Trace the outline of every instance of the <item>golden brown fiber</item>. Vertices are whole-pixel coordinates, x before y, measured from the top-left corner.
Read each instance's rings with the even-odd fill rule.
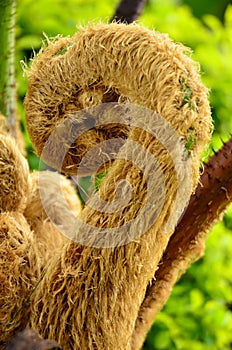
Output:
[[[44,171],[38,172],[36,171],[31,174],[31,182],[32,184],[31,191],[24,214],[31,228],[34,232],[34,237],[42,255],[45,260],[45,250],[49,258],[53,254],[55,249],[62,246],[67,239],[64,234],[72,223],[72,217],[78,215],[81,210],[81,203],[71,182],[64,176],[55,172],[49,171]]]
[[[189,53],[185,46],[174,44],[167,35],[148,30],[135,24],[134,25],[115,24],[100,24],[82,29],[71,38],[58,38],[44,46],[39,54],[34,60],[28,75],[29,79],[28,90],[25,104],[28,129],[33,143],[38,154],[42,153],[45,144],[54,129],[75,112],[87,107],[107,102],[129,102],[149,108],[153,110],[169,121],[183,139],[186,147],[196,161],[194,169],[196,179],[198,171],[198,157],[210,136],[210,110],[207,98],[207,90],[201,82],[198,72],[198,66],[188,57]],[[114,128],[114,133],[107,125],[103,128],[94,127],[96,120],[89,120],[84,112],[75,122],[79,131],[84,130],[87,124],[91,123],[91,130],[83,134],[67,151],[62,170],[68,173],[75,173],[78,165],[87,151],[100,142],[121,133],[126,138],[129,130],[120,128]],[[56,161],[59,160],[60,140],[57,144],[53,142],[54,152],[54,157],[48,161],[52,166],[56,166]],[[93,172],[90,164],[86,168],[86,173]]]
[[[99,188],[99,192],[92,195],[79,216],[80,221],[75,227],[75,241],[64,244],[62,252],[56,251],[50,262],[46,275],[33,297],[33,310],[29,323],[45,337],[50,337],[60,342],[64,350],[90,349],[131,350],[131,339],[140,306],[144,298],[147,286],[153,277],[180,214],[183,210],[197,182],[199,173],[200,154],[210,138],[211,121],[206,89],[201,82],[196,65],[185,53],[187,48],[174,44],[166,35],[151,31],[136,25],[110,24],[99,24],[81,30],[71,38],[60,38],[48,44],[35,59],[29,73],[29,85],[26,101],[27,122],[30,135],[38,153],[42,154],[46,142],[54,130],[58,130],[57,137],[48,147],[53,147],[53,159],[44,159],[56,167],[60,161],[60,151],[63,147],[67,152],[62,167],[63,172],[75,173],[86,152],[100,142],[120,135],[123,142],[113,152],[118,153],[118,157],[109,169]],[[104,102],[118,102],[115,111],[127,105],[129,110],[137,105],[151,109],[153,113],[139,113],[140,127],[128,124],[125,128],[116,124],[96,126],[98,116],[90,115],[85,111],[75,116],[75,112],[94,105],[102,106]],[[184,143],[187,155],[176,140],[167,133],[168,128],[160,126],[159,133],[160,139],[147,130],[145,126],[152,130],[157,126],[156,113],[175,130]],[[65,122],[72,115],[73,126],[82,134],[71,146],[65,142],[75,130],[66,128]],[[90,174],[94,168],[87,158],[85,174]],[[175,166],[183,162],[180,177]],[[192,183],[187,179],[192,173]],[[164,183],[165,192],[160,191]],[[129,200],[122,206],[123,199]],[[160,203],[161,193],[164,200]],[[149,180],[153,184],[149,189]],[[114,203],[114,210],[109,210]],[[133,190],[128,189],[127,182]],[[86,123],[90,130],[86,131]]]
[[[20,152],[13,138],[5,133],[0,133],[0,212],[9,211],[23,211],[26,205],[27,196],[30,191],[29,169],[27,162]]]
[[[21,213],[11,213],[0,213],[0,284],[0,348],[14,335],[17,330],[23,329],[26,325],[29,315],[29,306],[26,301],[31,291],[37,280],[38,274],[38,263],[34,257],[32,250],[32,234],[29,226],[25,219]]]

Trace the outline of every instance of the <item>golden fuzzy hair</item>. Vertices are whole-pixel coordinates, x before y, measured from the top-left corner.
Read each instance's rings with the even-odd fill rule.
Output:
[[[41,155],[46,142],[51,134],[57,126],[62,124],[67,117],[84,108],[107,102],[128,102],[146,107],[156,112],[168,121],[178,132],[196,162],[193,168],[196,178],[198,173],[198,161],[199,155],[210,137],[211,122],[209,105],[207,97],[208,91],[201,82],[198,71],[198,66],[189,57],[189,49],[179,44],[175,44],[167,35],[148,30],[135,24],[134,25],[115,24],[100,24],[83,28],[71,38],[60,38],[45,45],[34,60],[28,75],[28,89],[25,104],[28,130],[37,153]],[[95,122],[94,117],[90,120],[86,119],[86,115],[79,114],[80,118],[74,122],[79,130],[84,129],[86,123],[92,123],[90,131],[83,133],[67,152],[62,170],[67,173],[75,173],[78,165],[82,159],[84,154],[95,145],[115,135],[127,138],[128,128],[106,126],[94,128]],[[60,155],[60,139],[52,144],[54,157],[46,160],[55,168]],[[92,172],[91,163],[86,165],[86,175]]]
[[[25,208],[27,199],[27,196],[30,191],[30,184],[28,163],[27,162],[20,152],[13,138],[5,133],[0,133],[0,212],[9,211],[18,211],[22,212]]]
[[[40,271],[39,261],[36,257],[36,252],[33,248],[33,239],[31,230],[26,220],[22,214],[18,212],[6,212],[0,214],[0,245],[1,249],[0,268],[0,348],[3,349],[7,341],[14,335],[16,331],[23,329],[26,325],[28,321],[30,308],[28,298],[34,285],[36,284]]]
[[[27,205],[24,211],[24,215],[30,225],[32,231],[34,231],[34,236],[37,243],[40,247],[41,254],[45,259],[45,251],[47,251],[47,259],[53,254],[55,249],[62,246],[67,239],[65,236],[65,230],[67,230],[73,215],[77,216],[81,210],[81,203],[74,188],[69,180],[63,175],[48,170],[47,171],[35,172],[31,173],[31,179],[32,187],[30,195],[28,199]]]
[[[90,349],[131,350],[131,340],[139,308],[144,298],[147,286],[153,276],[179,216],[173,214],[173,207],[180,216],[197,182],[199,174],[200,153],[209,141],[211,128],[210,110],[207,95],[207,90],[201,82],[196,64],[185,54],[188,49],[172,42],[167,35],[148,30],[137,25],[114,24],[98,24],[81,30],[71,38],[59,38],[44,47],[34,61],[28,74],[29,82],[25,103],[28,129],[37,152],[41,155],[47,141],[56,128],[65,128],[65,121],[71,116],[79,131],[85,130],[85,123],[90,123],[90,130],[84,133],[69,147],[58,137],[52,145],[52,158],[45,160],[55,167],[60,160],[60,148],[66,147],[66,156],[62,165],[62,171],[75,174],[79,164],[87,152],[98,143],[119,135],[124,140],[114,152],[118,151],[118,157],[111,166],[100,187],[99,192],[102,201],[99,206],[98,194],[93,195],[79,215],[80,222],[76,227],[76,236],[73,242],[67,242],[61,252],[54,253],[45,277],[34,296],[30,325],[39,331],[45,337],[50,337],[60,342],[64,350]],[[91,106],[100,105],[106,102],[118,102],[123,105],[138,105],[151,110],[150,119],[144,114],[144,125],[154,128],[156,112],[169,123],[183,141],[189,155],[183,154],[175,140],[167,138],[164,131],[160,131],[168,148],[143,128],[114,125],[95,127],[94,115],[89,120],[84,112],[75,116],[75,112]],[[117,197],[116,185],[125,178],[132,186],[132,196],[128,196],[127,188],[122,188],[119,198],[130,198],[123,208],[119,204],[112,213],[107,210],[107,205]],[[175,167],[179,157],[190,160],[190,167],[183,168],[183,174],[179,179]],[[160,189],[165,182],[164,202],[158,217],[154,220],[153,209],[159,207]],[[154,184],[155,194],[151,197],[145,174]],[[149,162],[150,154],[156,158],[162,174]],[[88,158],[84,174],[91,174],[94,168]],[[125,155],[142,162],[144,166],[142,170],[135,164],[127,159]],[[134,220],[142,211],[142,223]],[[187,181],[188,169],[192,176],[192,184]],[[166,233],[166,224],[171,218],[171,224]],[[70,137],[70,128],[65,135],[65,129],[62,136]],[[149,150],[148,155],[144,157],[144,149]],[[147,201],[149,209],[143,213]],[[142,147],[136,148],[132,147],[135,143]],[[168,150],[174,150],[172,157]],[[116,233],[112,236],[112,227]]]

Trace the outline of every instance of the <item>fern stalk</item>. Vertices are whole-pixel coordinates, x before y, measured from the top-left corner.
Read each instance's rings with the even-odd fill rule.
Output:
[[[15,70],[15,33],[16,11],[16,0],[0,0],[0,67],[0,113],[6,116],[7,120],[8,129],[12,136],[16,137],[17,118],[16,115],[16,93]]]

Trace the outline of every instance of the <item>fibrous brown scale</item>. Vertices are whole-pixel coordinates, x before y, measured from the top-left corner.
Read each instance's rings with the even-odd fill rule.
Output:
[[[27,300],[32,289],[38,278],[40,270],[39,262],[36,257],[36,251],[33,252],[33,242],[32,233],[26,220],[21,213],[14,212],[14,213],[7,212],[5,213],[0,213],[0,255],[1,253],[0,266],[0,348],[3,349],[4,344],[14,335],[17,330],[21,330],[25,327],[29,317],[29,306],[30,300]]]
[[[30,174],[31,180],[31,190],[30,195],[28,198],[27,205],[24,211],[24,215],[28,222],[32,231],[34,231],[34,238],[45,264],[46,260],[52,256],[55,250],[63,245],[68,239],[65,235],[65,232],[71,224],[72,216],[77,216],[81,210],[81,203],[71,182],[64,176],[55,172],[49,171],[44,171],[38,172],[36,171]]]
[[[30,191],[30,186],[29,171],[28,164],[26,160],[22,155],[19,150],[14,139],[10,136],[3,132],[4,133],[0,133],[0,213],[6,211],[18,211],[22,212],[26,205],[27,196]]]
[[[173,43],[167,35],[145,29],[137,25],[128,25],[116,24],[100,24],[83,28],[71,38],[59,38],[45,46],[34,60],[28,75],[29,79],[28,91],[25,103],[28,129],[37,152],[41,154],[45,144],[55,127],[72,114],[81,109],[106,102],[125,101],[143,106],[152,109],[169,121],[189,146],[188,131],[192,127],[192,137],[194,141],[191,146],[192,158],[198,157],[209,138],[210,132],[210,111],[207,96],[207,90],[200,81],[197,66],[189,57],[189,52],[184,46]],[[99,134],[93,123],[93,132],[90,140],[85,142],[81,139],[76,141],[76,147],[80,156],[79,161],[75,158],[73,163],[79,162],[88,150],[98,143],[110,137],[107,125]],[[72,166],[72,157],[68,152],[63,164],[63,170],[67,172],[76,173],[76,168]],[[80,130],[88,119],[85,114],[81,119],[79,113],[78,122]],[[86,172],[91,173],[91,165],[88,165]],[[59,151],[59,146],[54,154]],[[188,51],[188,56],[184,55]],[[98,137],[93,135],[98,133]]]
[[[60,151],[66,147],[66,156],[63,162],[62,171],[75,174],[80,161],[85,160],[85,170],[82,175],[94,173],[100,153],[93,153],[91,158],[86,157],[87,152],[99,143],[120,135],[119,142],[112,151],[117,155],[101,184],[98,192],[92,195],[79,215],[79,224],[75,226],[74,240],[64,245],[62,251],[55,252],[49,264],[46,275],[33,297],[33,311],[31,315],[29,325],[38,330],[43,336],[52,338],[59,342],[65,350],[74,349],[85,349],[132,350],[131,340],[140,305],[144,299],[147,287],[154,275],[175,226],[197,182],[199,173],[200,153],[209,141],[211,128],[210,108],[207,98],[207,90],[201,82],[196,64],[185,54],[187,49],[181,45],[174,44],[167,35],[148,30],[137,25],[116,24],[101,24],[82,29],[71,38],[58,39],[48,44],[35,59],[28,74],[29,84],[26,100],[26,109],[28,129],[38,154],[43,154],[44,147],[51,134],[56,130],[57,139],[45,146],[52,149],[53,158],[49,160],[54,167],[62,161]],[[108,125],[95,126],[100,114],[106,115],[113,110],[102,105],[106,100],[120,103],[114,108],[114,118],[128,108],[128,123],[116,125],[113,117]],[[80,138],[68,145],[63,141],[73,137],[76,128],[80,133]],[[130,111],[138,117],[139,125],[130,125]],[[98,115],[91,114],[89,110],[81,109],[99,105]],[[183,140],[187,153],[183,149],[179,138]],[[157,128],[158,136],[149,132]],[[131,182],[131,194],[127,184]],[[144,107],[142,113],[138,107]]]

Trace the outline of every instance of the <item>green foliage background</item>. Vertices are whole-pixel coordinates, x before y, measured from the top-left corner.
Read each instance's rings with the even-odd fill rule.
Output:
[[[191,349],[196,350],[226,350],[232,348],[232,209],[229,208],[221,223],[217,224],[210,235],[207,243],[205,256],[191,267],[175,287],[172,295],[164,309],[158,316],[144,346],[146,350],[176,349],[183,350]],[[201,5],[201,10],[196,10],[196,2],[189,0],[183,2],[175,0],[150,0],[138,22],[148,27],[163,32],[167,32],[176,41],[181,42],[193,49],[193,58],[201,63],[202,79],[211,90],[210,97],[215,127],[212,143],[213,149],[218,149],[222,143],[221,138],[226,141],[232,131],[232,12],[232,5],[226,6],[229,1],[221,1],[220,19],[208,13],[215,13],[213,6],[218,6],[218,1],[206,1],[205,6]],[[21,126],[25,136],[28,158],[31,168],[38,168],[38,159],[35,155],[25,128],[23,101],[26,90],[26,82],[22,75],[20,60],[28,61],[33,55],[32,49],[36,52],[40,47],[44,32],[50,37],[58,34],[71,35],[76,31],[76,25],[84,25],[89,22],[108,21],[113,14],[118,0],[104,0],[97,2],[93,0],[18,0],[17,35],[17,58],[18,108],[21,118]],[[202,157],[207,158],[210,151]],[[187,4],[193,4],[193,10]],[[199,14],[200,19],[192,14]],[[226,7],[226,13],[222,14]]]

